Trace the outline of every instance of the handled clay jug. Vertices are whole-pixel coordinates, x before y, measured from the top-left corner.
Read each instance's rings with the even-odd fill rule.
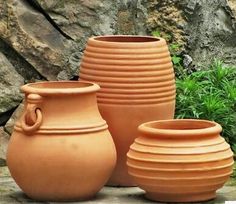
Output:
[[[38,200],[53,201],[60,201],[83,200],[91,197],[102,188],[112,173],[116,160],[116,155],[115,146],[108,130],[106,122],[102,119],[97,107],[96,96],[96,91],[99,90],[99,86],[95,84],[82,82],[39,82],[22,86],[22,89],[25,94],[25,108],[23,114],[20,119],[15,125],[14,131],[11,137],[7,154],[7,163],[12,176],[23,191],[30,197]]]
[[[130,186],[135,185],[132,179],[128,174],[126,163],[126,154],[137,135],[137,128],[140,124],[151,120],[166,119],[170,119],[174,117],[175,101],[175,83],[174,74],[170,54],[165,40],[161,38],[157,38],[145,36],[100,36],[98,37],[93,37],[88,40],[82,61],[79,75],[81,80],[96,82],[101,86],[101,90],[97,93],[98,101],[98,106],[102,117],[106,120],[115,143],[118,156],[117,160],[117,164],[108,184],[122,186]]]
[[[146,191],[146,197],[152,200],[164,202],[193,202],[210,200],[216,197],[216,190],[222,187],[229,178],[232,173],[234,161],[233,158],[233,153],[223,137],[219,136],[222,129],[220,125],[212,121],[188,119],[182,120],[171,120],[155,121],[142,124],[139,128],[139,136],[131,146],[127,155],[128,157],[127,163],[130,175],[132,175],[139,187]]]

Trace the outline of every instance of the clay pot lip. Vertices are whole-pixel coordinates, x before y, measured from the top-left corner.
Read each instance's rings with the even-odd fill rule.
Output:
[[[29,83],[22,86],[21,87],[21,91],[22,91],[29,94],[30,93],[38,94],[42,95],[55,94],[53,95],[64,94],[78,94],[95,92],[99,90],[100,88],[100,86],[98,84],[90,82],[74,81],[40,81],[42,82]]]
[[[143,133],[147,135],[157,136],[158,135],[170,137],[172,136],[176,137],[177,136],[181,138],[183,137],[194,136],[200,136],[215,135],[219,134],[223,130],[222,129],[221,125],[213,121],[197,119],[172,119],[170,120],[164,120],[152,121],[141,124],[138,128],[139,132]],[[177,124],[177,129],[176,127]]]
[[[89,43],[95,43],[99,46],[105,45],[108,46],[116,45],[121,46],[134,46],[141,45],[139,46],[155,45],[153,44],[157,45],[161,44],[165,45],[166,43],[165,39],[160,37],[147,36],[137,35],[103,35],[101,36],[94,36],[89,38]]]

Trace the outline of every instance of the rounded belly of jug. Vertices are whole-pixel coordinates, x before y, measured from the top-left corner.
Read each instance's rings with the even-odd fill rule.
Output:
[[[65,134],[45,134],[35,133],[35,135],[24,135],[20,130],[15,130],[11,138],[7,154],[7,163],[12,176],[20,187],[28,196],[37,200],[58,201],[64,201],[83,200],[92,197],[100,190],[110,177],[116,162],[116,154],[114,144],[108,130],[93,133],[75,134],[77,133]]]

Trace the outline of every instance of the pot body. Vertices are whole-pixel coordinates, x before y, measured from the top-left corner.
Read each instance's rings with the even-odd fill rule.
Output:
[[[231,175],[234,161],[233,154],[230,147],[220,135],[221,127],[217,123],[201,120],[173,120],[171,121],[161,121],[146,123],[139,127],[140,135],[131,146],[127,156],[127,162],[129,173],[135,180],[139,187],[146,191],[146,197],[152,200],[164,202],[193,202],[209,200],[215,198],[217,189],[221,188]]]
[[[115,165],[116,159],[115,147],[113,141],[107,128],[106,122],[102,119],[97,107],[96,98],[96,92],[99,88],[97,85],[88,83],[74,82],[47,82],[26,85],[22,88],[26,95],[25,105],[25,109],[21,118],[16,124],[8,146],[7,159],[7,163],[12,176],[20,187],[28,196],[38,200],[53,201],[61,201],[82,200],[87,199],[95,195],[103,186],[107,181],[111,174]]]
[[[116,146],[117,154],[117,163],[114,171],[107,185],[118,186],[134,186],[135,183],[128,173],[126,163],[126,155],[130,147],[137,135],[137,128],[140,124],[151,120],[166,119],[170,119],[174,117],[175,101],[175,82],[172,64],[169,52],[165,40],[161,38],[157,38],[141,36],[105,36],[101,37],[95,37],[89,39],[85,50],[80,69],[80,79],[98,83],[101,87],[97,95],[99,111],[104,119],[106,120]]]

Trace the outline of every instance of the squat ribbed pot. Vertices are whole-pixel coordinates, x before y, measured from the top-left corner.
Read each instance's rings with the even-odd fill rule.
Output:
[[[139,128],[139,136],[131,146],[127,156],[128,173],[132,176],[139,187],[146,191],[146,197],[152,200],[164,202],[189,202],[204,201],[216,198],[216,190],[222,187],[229,178],[232,173],[233,163],[233,153],[230,147],[220,135],[222,129],[220,125],[212,121],[184,119],[185,120],[171,120],[155,121],[142,124]]]
[[[97,94],[99,110],[102,116],[107,122],[114,141],[116,146],[117,154],[117,163],[114,171],[108,183],[109,185],[118,186],[130,186],[135,185],[134,181],[128,174],[126,163],[126,155],[130,147],[137,135],[137,128],[140,124],[151,120],[166,119],[170,119],[174,117],[175,101],[175,82],[173,69],[169,51],[165,40],[161,38],[157,38],[145,36],[101,36],[90,38],[87,43],[80,69],[79,79],[98,83],[101,87]]]
[[[25,108],[23,114],[19,120],[15,125],[14,130],[9,143],[7,154],[7,162],[11,175],[22,190],[30,197],[37,200],[50,201],[69,201],[84,200],[93,197],[100,190],[110,177],[116,162],[116,155],[115,146],[108,130],[106,122],[102,119],[97,106],[96,97],[96,93],[99,89],[99,85],[83,82],[67,82],[43,82],[28,84],[21,87],[25,95]]]

